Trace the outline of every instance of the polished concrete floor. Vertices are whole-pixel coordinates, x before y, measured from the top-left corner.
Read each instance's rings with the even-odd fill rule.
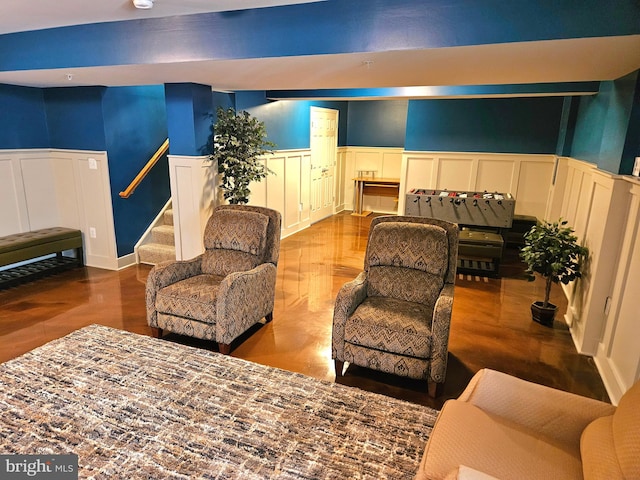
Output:
[[[552,329],[531,321],[529,305],[543,296],[543,281],[527,282],[515,248],[508,248],[499,279],[461,275],[457,276],[450,340],[447,380],[441,396],[434,400],[428,397],[425,383],[392,376],[352,366],[339,381],[344,384],[439,408],[445,399],[457,397],[476,370],[487,367],[507,372],[522,378],[583,395],[608,401],[607,394],[591,358],[577,354],[567,327],[557,319]],[[361,271],[371,217],[354,217],[345,212],[326,219],[282,241],[278,273],[274,321],[266,325],[259,325],[233,344],[231,355],[263,364],[298,372],[329,381],[335,381],[330,345],[333,305],[338,289]],[[117,272],[91,268],[76,269],[0,292],[0,363],[86,325],[98,323],[150,336],[145,317],[144,285],[150,266],[138,265]],[[214,345],[168,334],[164,339],[214,349]],[[563,311],[567,304],[560,288],[554,285],[552,300]]]

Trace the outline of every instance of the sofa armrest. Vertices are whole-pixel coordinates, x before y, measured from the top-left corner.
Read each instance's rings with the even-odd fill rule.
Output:
[[[202,254],[190,260],[184,261],[170,261],[162,262],[154,266],[149,273],[146,282],[145,295],[148,325],[152,327],[157,327],[157,312],[155,308],[156,295],[159,290],[167,286],[190,277],[201,274],[201,264]]]
[[[264,263],[248,271],[234,272],[226,276],[221,283],[216,302],[216,338],[219,343],[228,344],[268,314],[273,312],[274,307],[277,270],[273,263]]]
[[[460,465],[459,467],[449,473],[445,478],[445,480],[500,480],[495,477],[474,469],[470,467],[464,465]]]
[[[332,339],[332,358],[340,361],[344,360],[344,335],[345,325],[348,318],[365,299],[367,295],[367,278],[365,272],[361,272],[355,279],[344,284],[338,293],[335,303],[333,316]]]
[[[474,376],[465,390],[460,396],[459,400],[470,402],[484,411],[523,426],[549,438],[578,447],[581,434],[588,424],[597,418],[613,414],[615,407],[607,403],[526,381],[504,373],[484,368]]]
[[[431,333],[432,333],[432,350],[430,365],[430,381],[437,383],[443,383],[445,380],[447,366],[448,352],[448,345],[453,302],[454,296],[454,284],[445,284],[435,305],[433,313]]]

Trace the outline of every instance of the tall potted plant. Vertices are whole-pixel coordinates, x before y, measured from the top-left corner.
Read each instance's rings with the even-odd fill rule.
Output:
[[[580,245],[573,229],[567,226],[568,221],[561,220],[551,223],[546,221],[532,227],[524,236],[524,245],[520,252],[520,256],[527,266],[526,272],[529,281],[534,281],[536,272],[545,279],[545,296],[543,301],[535,301],[531,306],[533,320],[550,327],[553,323],[557,307],[549,301],[551,287],[552,283],[561,283],[566,284],[582,276],[581,267],[582,258],[588,254],[587,248]]]
[[[208,143],[209,158],[217,162],[220,179],[220,187],[223,191],[225,200],[232,204],[246,204],[249,200],[250,191],[249,186],[251,182],[259,182],[271,172],[264,164],[260,162],[259,157],[271,151],[266,147],[275,147],[274,143],[266,140],[267,135],[264,123],[251,116],[248,112],[244,111],[238,113],[232,108],[224,109],[218,106],[216,123],[211,125],[211,132]]]

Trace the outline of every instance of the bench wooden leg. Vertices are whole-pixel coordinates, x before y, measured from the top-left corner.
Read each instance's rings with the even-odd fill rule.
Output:
[[[155,338],[162,338],[163,334],[163,330],[161,328],[155,327],[150,327],[151,329],[152,336]]]

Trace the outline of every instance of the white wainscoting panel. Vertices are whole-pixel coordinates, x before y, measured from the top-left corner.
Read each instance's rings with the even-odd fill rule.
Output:
[[[565,317],[578,352],[594,356],[600,372],[611,399],[615,402],[637,377],[640,354],[636,341],[631,349],[627,340],[631,332],[635,333],[634,340],[638,338],[640,311],[637,300],[640,282],[636,277],[640,271],[636,241],[638,228],[638,194],[640,190],[638,182],[599,170],[592,164],[569,158],[560,158],[553,193],[549,203],[550,211],[559,212],[575,230],[580,242],[590,250],[583,278],[563,288],[569,302]]]
[[[628,203],[620,256],[618,261],[609,312],[602,342],[599,344],[595,361],[612,402],[616,405],[620,398],[636,381],[640,380],[640,348],[638,342],[640,335],[640,304],[637,295],[640,290],[640,181],[631,177],[624,177],[630,187],[628,191]]]
[[[265,164],[274,174],[268,175],[266,179],[261,182],[254,182],[250,184],[251,195],[249,204],[263,206],[277,210],[282,214],[282,234],[283,238],[303,229],[310,225],[310,186],[311,154],[309,149],[275,151],[271,154],[265,155],[262,160]]]
[[[515,197],[515,214],[532,215],[540,219],[544,219],[556,160],[554,155],[509,154],[489,153],[443,152],[420,152],[404,151],[400,175],[401,181],[401,192],[405,193],[415,188],[461,191],[484,191],[510,193]],[[404,194],[400,196],[399,211],[404,212]]]
[[[118,269],[118,263],[114,229],[107,156],[106,152],[47,149],[31,149],[27,150],[6,150],[0,152],[0,199],[4,202],[0,219],[0,234],[4,235],[57,226],[80,229],[83,234],[85,265],[109,269]],[[91,228],[95,229],[97,235],[93,239],[89,233]],[[90,165],[89,158],[93,159]]]
[[[343,147],[342,151],[344,170],[344,208],[352,211],[354,207],[354,180],[362,171],[371,172],[377,177],[392,178],[400,178],[403,148],[385,147],[351,147]],[[396,198],[365,195],[363,210],[394,214],[398,212],[398,203]],[[402,198],[402,189],[400,194]]]
[[[71,154],[75,165],[75,172],[77,180],[77,189],[69,190],[75,195],[78,208],[77,213],[81,223],[80,228],[83,232],[84,247],[86,252],[87,264],[106,269],[115,269],[119,267],[118,263],[110,186],[106,153],[100,155],[83,152],[76,154]],[[97,235],[93,239],[90,234],[91,229],[95,229]],[[65,165],[68,160],[61,160],[61,165]],[[71,218],[72,214],[65,214],[66,218]],[[97,168],[92,168],[94,159]]]
[[[3,236],[30,230],[29,223],[29,218],[19,159],[21,152],[17,151],[0,151],[0,203],[2,207],[0,210],[0,235]]]
[[[189,156],[168,155],[169,170],[174,220],[174,234],[177,260],[187,260],[195,257],[204,251],[203,240],[204,231],[208,219],[211,215],[217,193],[215,185],[216,171],[216,164],[211,162],[206,156],[195,157]]]

